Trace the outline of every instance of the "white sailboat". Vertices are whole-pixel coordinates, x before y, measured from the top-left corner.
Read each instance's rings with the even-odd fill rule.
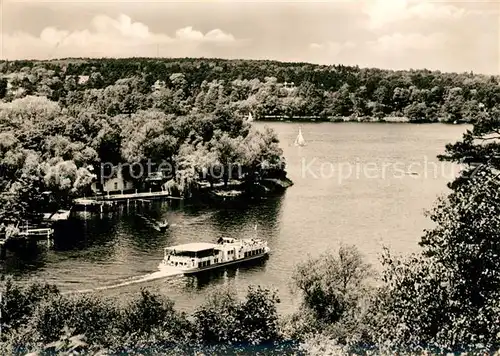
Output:
[[[299,127],[299,132],[295,140],[294,145],[297,146],[305,146],[306,144],[306,143],[302,135],[301,127]]]
[[[248,122],[252,122],[253,121],[253,117],[251,113],[249,113],[247,120]]]

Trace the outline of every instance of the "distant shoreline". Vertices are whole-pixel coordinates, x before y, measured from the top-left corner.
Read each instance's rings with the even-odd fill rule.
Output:
[[[436,124],[459,125],[465,125],[471,123],[463,122],[451,122],[440,119],[434,121],[432,120],[427,120],[413,121],[405,117],[390,117],[384,118],[362,117],[333,117],[329,118],[321,117],[298,117],[290,118],[278,116],[263,116],[265,117],[255,119],[255,121],[262,122],[278,122],[301,123],[322,123],[326,122],[335,123],[388,123],[411,124]]]

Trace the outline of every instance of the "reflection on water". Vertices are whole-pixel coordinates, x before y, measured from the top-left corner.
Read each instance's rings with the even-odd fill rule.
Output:
[[[10,249],[6,259],[3,263],[3,273],[15,276],[16,277],[28,275],[44,267],[45,263],[45,257],[43,253],[44,249],[37,245],[32,245],[30,246],[9,246]]]
[[[231,265],[224,268],[206,271],[190,276],[186,276],[186,290],[193,289],[199,291],[203,291],[210,285],[214,283],[221,284],[226,284],[232,280],[236,279],[239,273],[265,272],[265,265],[269,257],[267,256],[260,259],[254,260],[246,261],[238,265]]]
[[[25,280],[34,278],[56,284],[64,291],[98,290],[98,294],[126,301],[137,295],[141,288],[147,288],[173,299],[180,309],[189,310],[203,302],[209,292],[228,284],[243,295],[251,284],[278,289],[281,299],[280,311],[287,312],[297,307],[297,301],[289,292],[290,278],[295,265],[309,256],[316,256],[329,249],[336,249],[341,242],[357,245],[369,262],[378,267],[378,258],[383,246],[387,246],[399,253],[409,253],[418,250],[417,243],[424,229],[433,226],[423,215],[424,209],[430,208],[438,195],[446,192],[449,175],[427,175],[421,170],[418,175],[395,176],[379,174],[371,178],[364,175],[347,177],[340,181],[334,174],[324,178],[319,175],[322,163],[336,163],[335,168],[344,162],[376,163],[377,169],[387,164],[403,163],[405,167],[415,161],[436,161],[436,155],[442,153],[445,145],[458,139],[467,127],[457,125],[339,124],[302,124],[302,131],[309,145],[301,148],[286,144],[295,140],[297,126],[289,123],[255,124],[260,127],[267,125],[275,128],[281,141],[287,163],[287,172],[295,184],[281,196],[246,205],[236,205],[218,209],[176,201],[145,203],[133,203],[106,214],[94,216],[82,211],[56,234],[54,247],[48,251],[42,244],[22,253],[11,251],[6,261],[1,264],[2,273],[20,276]],[[159,275],[157,267],[163,257],[163,248],[170,245],[203,241],[214,241],[223,236],[239,238],[253,237],[257,234],[267,240],[272,251],[268,259],[192,277]],[[167,231],[159,232],[147,226],[137,213],[149,215],[158,220],[167,219],[171,225]],[[304,175],[304,162],[312,162],[312,174]]]

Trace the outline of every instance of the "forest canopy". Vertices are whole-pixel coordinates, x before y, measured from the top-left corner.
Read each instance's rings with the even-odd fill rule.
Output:
[[[395,71],[354,67],[246,60],[129,58],[125,59],[67,59],[48,61],[0,61],[0,133],[2,137],[0,161],[2,172],[0,201],[10,209],[0,213],[6,220],[32,213],[39,204],[40,191],[52,191],[60,205],[68,205],[72,198],[86,194],[92,181],[102,174],[102,164],[114,165],[152,162],[157,166],[164,161],[176,168],[169,172],[179,191],[188,192],[205,179],[211,186],[221,181],[226,188],[233,178],[251,185],[264,178],[285,178],[285,166],[277,137],[270,129],[259,132],[252,128],[249,118],[338,121],[346,118],[360,120],[385,120],[389,117],[403,117],[412,122],[486,122],[497,115],[500,102],[500,88],[498,78],[470,73],[444,73],[426,70]],[[144,176],[134,181],[135,186],[143,186]],[[230,167],[239,166],[238,172],[230,173]]]
[[[42,192],[50,192],[56,207],[69,206],[73,198],[92,193],[90,184],[110,175],[102,167],[129,166],[125,178],[133,182],[134,188],[142,189],[151,172],[136,176],[131,167],[135,164],[159,167],[166,164],[170,166],[169,175],[163,177],[163,183],[169,181],[182,194],[192,192],[201,181],[207,181],[212,186],[220,181],[225,188],[233,178],[251,187],[263,178],[285,178],[285,166],[277,137],[272,130],[258,131],[223,98],[222,91],[205,84],[206,93],[193,98],[186,76],[182,73],[173,73],[168,76],[168,87],[150,79],[147,71],[129,72],[112,70],[103,74],[94,66],[88,76],[73,75],[70,68],[56,66],[52,63],[33,63],[11,71],[19,62],[4,63],[3,98],[0,104],[0,133],[2,140],[0,151],[0,164],[2,169],[0,202],[4,208],[0,213],[0,220],[14,222],[27,217],[39,216],[45,207],[41,202]],[[111,85],[107,83],[110,74],[118,76]],[[238,170],[230,170],[237,165]]]
[[[500,97],[499,77],[469,73],[443,73],[439,71],[419,70],[397,71],[334,65],[327,66],[304,63],[285,63],[273,61],[207,59],[190,59],[131,58],[127,59],[67,59],[48,61],[27,61],[1,62],[0,70],[5,79],[0,85],[0,97],[10,98],[25,95],[45,95],[68,106],[81,102],[96,100],[95,106],[110,115],[122,113],[128,114],[144,108],[154,107],[169,113],[185,114],[194,110],[208,113],[228,106],[235,114],[246,115],[250,112],[257,118],[278,116],[307,119],[332,120],[344,117],[379,120],[389,117],[404,117],[413,122],[471,122],[497,114]],[[11,90],[4,89],[8,81]]]

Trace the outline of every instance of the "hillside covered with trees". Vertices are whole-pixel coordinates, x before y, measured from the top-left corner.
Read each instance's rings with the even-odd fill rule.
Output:
[[[283,117],[307,120],[311,118],[334,121],[348,118],[352,120],[381,120],[391,117],[403,117],[413,122],[473,122],[496,114],[500,103],[500,89],[498,77],[465,73],[461,74],[424,70],[395,71],[341,66],[325,66],[302,63],[284,63],[268,61],[206,59],[74,59],[47,61],[24,61],[2,62],[0,66],[4,79],[0,86],[0,97],[7,101],[26,95],[44,95],[63,106],[90,105],[109,115],[129,114],[145,108],[159,108],[167,113],[184,114],[191,112],[212,112],[226,107],[239,116],[251,113],[257,118]]]
[[[4,88],[0,111],[0,165],[2,172],[0,179],[0,221],[13,225],[21,220],[39,217],[47,205],[45,192],[50,193],[53,208],[69,207],[73,198],[93,193],[90,189],[92,183],[110,175],[105,169],[120,165],[125,168],[123,173],[139,190],[152,173],[163,167],[162,180],[181,195],[189,196],[205,182],[210,187],[217,185],[229,189],[231,180],[237,180],[244,191],[254,191],[262,179],[285,179],[285,166],[278,140],[274,132],[267,129],[260,131],[254,129],[244,117],[234,112],[228,103],[210,106],[210,101],[202,102],[198,109],[191,105],[187,82],[183,73],[170,74],[169,78],[172,88],[160,87],[156,90],[150,87],[143,75],[127,77],[127,72],[111,85],[106,85],[102,75],[94,70],[88,79],[67,74],[51,64],[32,63],[33,67],[24,67],[3,77]],[[11,66],[3,63],[5,69]]]

